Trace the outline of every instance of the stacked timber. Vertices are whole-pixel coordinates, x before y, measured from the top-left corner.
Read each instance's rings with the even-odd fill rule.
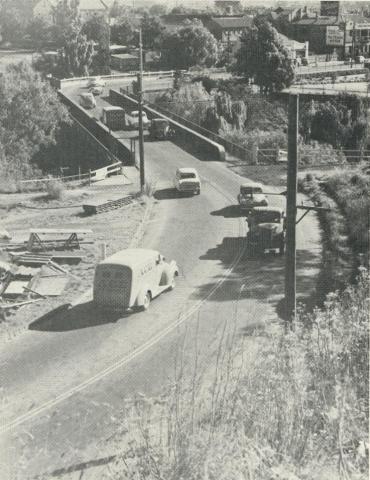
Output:
[[[85,213],[89,215],[101,213],[112,210],[116,209],[121,208],[130,204],[134,201],[132,196],[126,196],[117,200],[113,200],[101,203],[92,203],[83,205],[83,209]]]

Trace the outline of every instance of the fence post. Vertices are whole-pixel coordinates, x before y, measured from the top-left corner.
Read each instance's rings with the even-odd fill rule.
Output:
[[[91,186],[91,169],[89,169],[89,186]]]
[[[257,141],[252,144],[252,164],[254,165],[258,165],[258,149],[259,149]]]
[[[280,148],[278,145],[276,148],[275,158],[275,162],[278,163],[279,163],[280,153]]]

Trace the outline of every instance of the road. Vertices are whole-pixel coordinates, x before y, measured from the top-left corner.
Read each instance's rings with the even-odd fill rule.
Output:
[[[242,255],[245,244],[245,219],[239,215],[235,202],[241,179],[223,164],[211,161],[201,161],[169,142],[146,142],[147,177],[156,184],[156,217],[149,223],[141,245],[160,250],[168,260],[174,258],[180,266],[180,276],[176,288],[154,300],[148,311],[117,318],[100,315],[87,303],[47,318],[35,319],[26,333],[2,348],[0,355],[0,382],[3,394],[1,406],[0,441],[1,478],[5,480],[22,480],[57,471],[61,474],[103,456],[109,440],[124,421],[123,407],[124,399],[131,398],[138,392],[155,397],[172,381],[182,339],[187,338],[185,354],[188,363],[194,356],[193,346],[197,344],[198,362],[208,363],[226,324],[225,331],[236,331],[238,336],[244,336],[246,348],[252,349],[255,341],[250,335],[255,328],[261,329],[278,319],[276,311],[281,303],[283,291],[283,259],[277,256],[260,259],[249,259]],[[311,212],[298,226],[298,293],[307,294],[313,287],[320,256],[319,232],[316,217]],[[201,196],[179,198],[173,193],[172,185],[175,169],[180,166],[191,166],[197,168],[203,180]],[[271,204],[283,205],[283,197],[271,196]]]

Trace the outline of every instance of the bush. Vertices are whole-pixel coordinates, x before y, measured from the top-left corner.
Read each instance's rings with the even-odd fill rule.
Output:
[[[48,198],[51,200],[61,200],[64,198],[66,189],[65,190],[65,186],[60,180],[56,179],[55,180],[51,180],[47,182],[46,183],[46,187],[45,187],[48,194]]]

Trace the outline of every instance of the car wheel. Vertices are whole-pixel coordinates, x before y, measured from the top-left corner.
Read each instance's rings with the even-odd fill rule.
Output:
[[[200,195],[200,188],[196,190],[195,193],[196,195]]]
[[[279,251],[279,255],[283,255],[285,251],[285,246],[284,239],[282,239],[280,243]]]
[[[169,291],[171,291],[175,288],[176,284],[175,279],[175,275],[173,275],[171,283],[169,287]]]
[[[151,299],[151,295],[149,291],[148,291],[145,296],[143,303],[142,308],[144,311],[148,309],[150,305]]]

